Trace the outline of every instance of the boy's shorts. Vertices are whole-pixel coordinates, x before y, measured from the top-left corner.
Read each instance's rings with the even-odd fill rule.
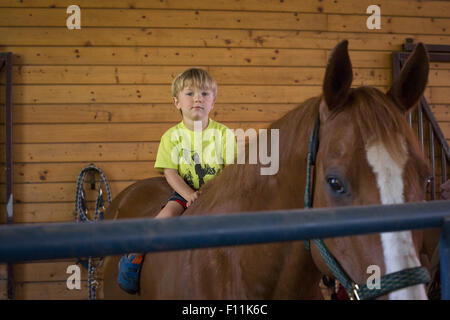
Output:
[[[173,195],[168,199],[168,203],[170,201],[175,201],[182,205],[185,210],[187,207],[187,200],[186,200],[179,194],[175,191],[174,191]]]

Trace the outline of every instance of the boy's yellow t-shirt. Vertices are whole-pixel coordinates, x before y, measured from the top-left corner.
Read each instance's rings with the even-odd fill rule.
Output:
[[[211,179],[219,173],[225,165],[234,163],[236,152],[236,143],[234,133],[227,127],[209,118],[209,123],[207,128],[200,132],[195,132],[189,129],[181,122],[168,130],[163,135],[161,139],[154,167],[162,172],[166,168],[175,169],[190,187],[197,190],[206,182]]]

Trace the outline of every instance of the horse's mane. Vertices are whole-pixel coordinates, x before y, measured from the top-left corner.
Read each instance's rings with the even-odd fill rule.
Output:
[[[417,136],[406,120],[406,117],[389,97],[376,88],[368,87],[359,87],[351,91],[345,108],[348,108],[351,113],[351,120],[357,131],[355,134],[361,137],[363,145],[366,147],[372,143],[380,143],[384,145],[393,160],[400,164],[406,160],[411,162],[405,165],[403,174],[406,184],[413,185],[421,185],[430,174],[430,166],[423,156]],[[420,168],[417,175],[413,168]]]
[[[405,120],[405,115],[400,112],[399,108],[395,106],[388,96],[377,89],[372,87],[363,86],[351,90],[347,101],[342,110],[337,110],[334,115],[340,112],[349,111],[351,116],[351,121],[357,131],[355,134],[361,137],[363,145],[367,146],[375,142],[383,144],[391,155],[394,161],[401,161],[408,149],[417,147],[408,145],[417,140],[413,132],[408,124]]]

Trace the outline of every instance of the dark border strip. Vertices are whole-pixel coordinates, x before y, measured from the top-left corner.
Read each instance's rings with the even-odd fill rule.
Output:
[[[0,71],[5,71],[5,107],[4,111],[5,113],[4,117],[5,121],[5,162],[6,202],[6,224],[13,224],[13,198],[13,128],[13,118],[12,114],[13,110],[12,97],[12,67],[13,55],[10,51],[5,53],[0,53],[0,61],[2,61]],[[14,299],[14,284],[13,265],[9,263],[6,265],[7,271],[7,295],[10,300]]]

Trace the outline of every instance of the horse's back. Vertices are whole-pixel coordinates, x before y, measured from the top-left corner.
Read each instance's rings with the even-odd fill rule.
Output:
[[[148,217],[152,218],[160,211],[162,207],[167,201],[173,191],[166,181],[164,177],[157,177],[139,181],[131,185],[125,189],[114,199],[105,212],[105,219],[140,218]],[[139,297],[132,295],[126,293],[120,289],[117,283],[118,265],[121,256],[110,256],[105,258],[103,270],[104,288],[103,287],[105,299],[135,299]]]
[[[156,215],[167,201],[173,191],[166,181],[165,177],[155,177],[136,182],[125,189],[117,196],[106,210],[105,215],[105,219],[143,218],[146,217],[152,217]]]

